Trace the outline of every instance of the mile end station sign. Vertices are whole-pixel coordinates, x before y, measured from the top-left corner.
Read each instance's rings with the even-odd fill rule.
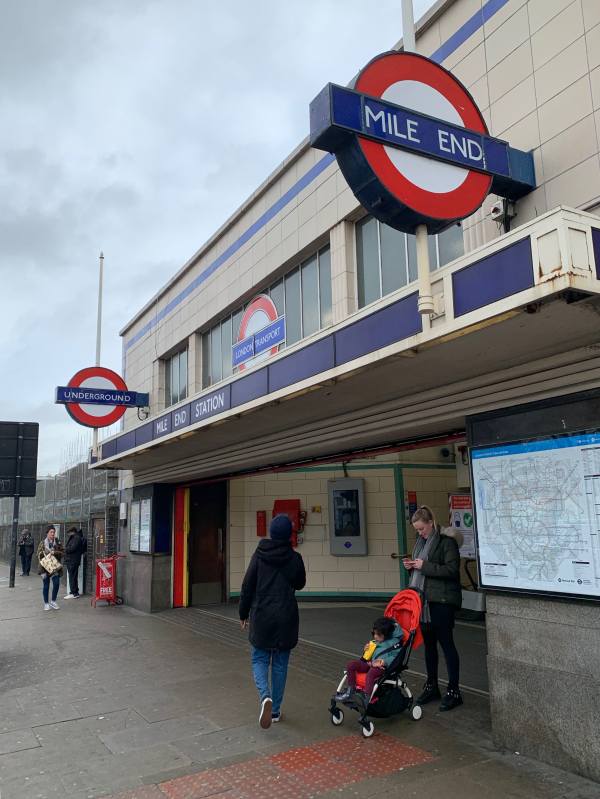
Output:
[[[507,142],[490,136],[484,118],[467,89],[448,71],[436,63],[418,54],[392,51],[375,57],[359,74],[351,88],[328,83],[310,105],[310,142],[313,147],[334,153],[340,168],[354,194],[366,210],[382,222],[398,230],[411,233],[424,223],[429,234],[434,234],[471,215],[481,206],[490,191],[510,200],[518,199],[536,188],[532,153],[511,148]]]

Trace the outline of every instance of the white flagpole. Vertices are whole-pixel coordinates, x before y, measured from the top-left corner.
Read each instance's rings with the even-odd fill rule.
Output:
[[[95,365],[100,367],[101,353],[101,338],[102,316],[103,275],[104,263],[104,256],[102,251],[99,257],[99,272],[98,295],[97,321],[96,342],[96,354]],[[98,456],[98,428],[93,428],[93,441],[92,452],[95,458]]]
[[[424,316],[428,316],[434,311],[431,284],[427,225],[421,224],[415,229],[418,277],[418,312]],[[405,52],[416,52],[416,38],[413,7],[413,0],[402,0],[403,48]]]

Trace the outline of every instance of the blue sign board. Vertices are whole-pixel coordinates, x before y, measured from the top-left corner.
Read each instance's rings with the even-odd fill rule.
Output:
[[[149,403],[149,394],[145,393],[104,388],[60,386],[56,390],[56,403],[63,404],[75,403],[80,404],[93,404],[114,406],[139,407],[147,407]]]
[[[172,412],[172,429],[176,430],[182,427],[188,426],[190,423],[190,404],[188,404],[179,408],[178,408]]]
[[[253,357],[254,357],[254,336],[250,336],[233,345],[232,350],[232,364],[234,368],[238,366]]]
[[[337,151],[350,136],[359,135],[383,144],[390,144],[417,154],[492,175],[493,179],[491,191],[515,200],[536,188],[532,154],[514,149],[506,142],[405,108],[334,84],[328,84],[313,102],[311,109],[311,144],[320,148]]]
[[[285,341],[286,336],[285,317],[282,316],[255,334],[254,335],[254,348],[255,354],[261,353],[281,344]]]
[[[286,336],[285,316],[282,316],[257,332],[234,344],[232,348],[232,363],[233,367],[237,367],[259,354],[267,351],[285,342]]]
[[[231,405],[231,386],[228,385],[223,388],[210,394],[206,395],[191,403],[191,423],[195,423],[230,409]]]
[[[173,414],[169,413],[155,420],[154,421],[154,439],[168,434],[172,432],[172,415]]]

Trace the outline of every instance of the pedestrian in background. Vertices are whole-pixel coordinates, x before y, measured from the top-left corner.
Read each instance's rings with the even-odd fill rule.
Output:
[[[45,537],[40,542],[37,552],[38,564],[39,564],[38,573],[41,575],[43,583],[42,589],[44,605],[44,610],[48,611],[51,609],[58,610],[59,606],[56,602],[60,584],[60,575],[62,571],[62,559],[64,554],[64,550],[56,537],[56,531],[55,526],[51,525],[47,528]],[[41,562],[49,554],[53,555],[59,563],[59,568],[51,572],[44,568]],[[50,581],[52,581],[52,598],[49,602],[49,593]]]
[[[82,530],[72,526],[67,533],[67,539],[65,549],[65,564],[67,569],[69,585],[69,593],[63,598],[66,600],[79,597],[79,593],[78,574],[84,549],[83,535]]]
[[[281,706],[284,694],[290,653],[298,642],[299,616],[295,592],[303,588],[306,581],[305,567],[301,555],[293,550],[290,540],[292,532],[291,522],[286,515],[280,514],[273,518],[270,525],[270,539],[261,540],[250,562],[243,581],[239,606],[239,614],[242,629],[246,629],[249,621],[249,639],[252,646],[252,663],[253,675],[260,699],[259,725],[264,729],[270,728],[271,722],[279,722],[281,718]]]
[[[34,550],[34,542],[31,533],[28,529],[24,529],[18,541],[19,551],[22,567],[22,572],[21,576],[29,576],[30,572],[32,558]]]

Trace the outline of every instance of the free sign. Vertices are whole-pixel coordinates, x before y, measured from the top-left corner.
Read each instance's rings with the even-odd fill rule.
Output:
[[[399,230],[412,233],[419,224],[426,224],[431,235],[476,212],[490,191],[510,199],[518,199],[536,187],[532,154],[511,148],[507,142],[489,136],[485,120],[467,89],[449,71],[419,54],[392,52],[377,56],[359,74],[352,89],[329,83],[310,105],[310,138],[312,146],[334,152],[342,173],[362,205],[381,221]]]
[[[119,420],[125,412],[127,407],[146,407],[149,402],[149,394],[129,391],[122,377],[110,369],[98,366],[81,369],[72,377],[67,386],[59,386],[56,390],[56,403],[64,404],[70,416],[77,422],[85,426],[96,428],[108,426]]]

